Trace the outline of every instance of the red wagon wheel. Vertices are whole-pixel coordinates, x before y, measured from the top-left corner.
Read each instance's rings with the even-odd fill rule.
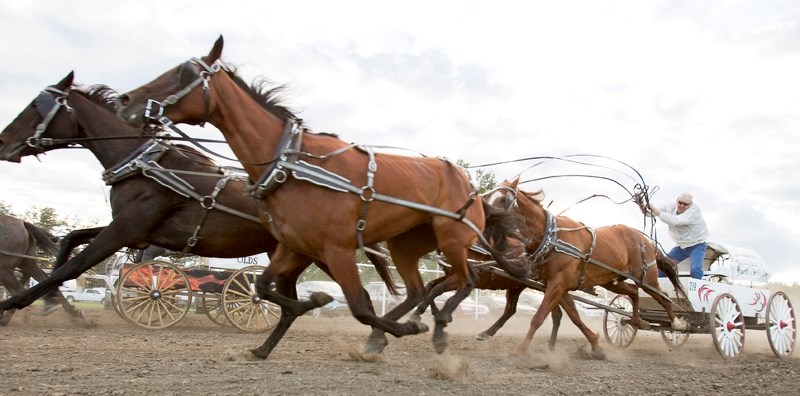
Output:
[[[635,337],[638,330],[636,327],[630,324],[630,316],[628,316],[606,310],[604,314],[604,327],[603,327],[605,338],[611,345],[621,348],[629,346]],[[624,295],[617,295],[610,302],[610,307],[633,314],[632,305],[630,298]]]
[[[277,325],[280,311],[278,306],[261,299],[255,291],[256,278],[265,270],[263,266],[249,266],[235,272],[224,285],[222,293],[222,307],[229,322],[235,327],[246,332],[260,333],[269,331]]]
[[[734,359],[738,357],[743,349],[745,337],[745,321],[740,307],[738,303],[732,295],[728,293],[724,293],[717,297],[712,305],[710,313],[710,327],[714,345],[720,354],[727,359]]]
[[[766,310],[767,327],[766,330],[769,344],[774,354],[781,358],[789,357],[793,352],[796,340],[796,320],[792,305],[788,297],[785,293],[779,291],[772,295],[769,300]]]
[[[185,317],[191,306],[192,292],[188,278],[182,270],[173,264],[161,261],[151,260],[136,265],[126,272],[120,280],[118,291],[119,308],[124,317],[137,326],[150,329],[161,329],[169,327],[175,324]]]

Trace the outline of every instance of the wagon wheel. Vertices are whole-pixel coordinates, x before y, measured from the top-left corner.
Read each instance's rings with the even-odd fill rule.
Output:
[[[670,346],[677,348],[682,346],[689,340],[690,333],[674,331],[670,330],[661,330],[660,333],[663,340]]]
[[[620,348],[624,348],[630,345],[634,338],[638,330],[636,327],[630,324],[630,317],[614,312],[606,310],[604,314],[604,331],[605,339],[612,345]],[[610,302],[610,307],[627,312],[632,313],[632,304],[629,297],[624,295],[617,295]]]
[[[221,326],[227,325],[229,323],[223,309],[222,300],[220,294],[206,292],[201,295],[200,300],[203,310],[207,317],[213,322]]]
[[[222,293],[222,308],[229,322],[235,327],[246,332],[267,332],[277,325],[279,317],[279,310],[277,306],[261,299],[256,293],[255,288],[256,277],[265,271],[263,266],[249,266],[235,272],[225,283]]]
[[[792,353],[795,345],[796,337],[796,320],[792,305],[785,293],[781,292],[777,292],[770,297],[766,310],[767,325],[766,331],[770,347],[775,355],[780,358],[784,358],[789,357]]]
[[[191,306],[192,292],[188,278],[182,270],[172,264],[162,261],[153,260],[143,262],[132,267],[120,280],[118,291],[119,307],[123,316],[137,326],[150,329],[161,329],[169,327],[180,321],[188,312]]]
[[[716,298],[711,308],[710,327],[714,345],[720,354],[727,359],[733,359],[739,356],[744,346],[745,332],[745,324],[743,315],[740,307],[738,303],[732,295],[728,293],[724,293]]]
[[[111,295],[111,305],[115,313],[127,322],[132,323],[130,319],[123,313],[120,303],[119,298],[119,293],[116,293]]]

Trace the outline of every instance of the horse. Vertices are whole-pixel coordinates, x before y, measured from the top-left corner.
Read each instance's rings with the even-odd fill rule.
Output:
[[[474,287],[475,273],[467,263],[468,248],[488,229],[512,231],[499,212],[485,205],[463,168],[443,159],[375,153],[372,147],[346,143],[334,135],[310,132],[296,115],[279,101],[280,87],[265,91],[244,82],[232,66],[221,61],[223,39],[221,35],[206,57],[190,59],[148,83],[120,96],[119,117],[134,125],[143,126],[158,118],[166,125],[211,123],[219,129],[254,184],[250,192],[259,200],[261,221],[281,242],[270,265],[257,281],[258,295],[282,307],[280,321],[263,345],[250,351],[258,358],[266,359],[296,318],[309,308],[281,296],[294,286],[286,277],[305,261],[298,253],[329,263],[333,279],[341,285],[354,318],[374,329],[367,342],[366,354],[382,350],[385,345],[384,332],[400,337],[428,331],[427,325],[417,321],[397,322],[426,296],[417,261],[424,254],[437,248],[447,257],[458,280],[457,292],[446,302],[435,318],[433,342],[436,353],[443,353],[447,346],[445,326],[452,321],[452,313]],[[376,315],[367,295],[362,292],[354,251],[361,243],[373,243],[385,240],[392,259],[407,288],[407,299],[381,318]],[[492,248],[498,264],[512,271],[524,271],[505,260],[500,252]]]
[[[659,253],[656,244],[639,231],[625,225],[606,226],[594,229],[565,216],[552,216],[541,204],[543,194],[542,190],[531,193],[518,189],[519,177],[513,180],[500,182],[500,187],[487,196],[487,200],[493,205],[519,211],[527,221],[526,228],[530,242],[528,247],[537,277],[545,285],[545,293],[540,307],[532,318],[529,329],[521,343],[514,349],[513,354],[520,355],[526,353],[534,335],[546,317],[569,291],[599,285],[613,292],[630,296],[633,312],[630,322],[633,326],[646,329],[650,325],[639,317],[638,300],[639,285],[665,309],[674,330],[684,330],[688,328],[685,319],[676,316],[671,302],[658,285],[658,268],[664,272],[681,296],[686,294],[679,280],[674,261]],[[602,352],[598,342],[599,336],[581,323],[579,326],[591,345],[593,355],[601,356]],[[625,282],[632,279],[635,283]]]
[[[66,280],[74,279],[124,247],[141,249],[154,246],[210,257],[243,257],[264,252],[273,253],[279,243],[260,223],[257,217],[257,202],[247,194],[246,179],[235,170],[218,166],[209,158],[190,146],[171,144],[121,122],[116,116],[116,92],[109,87],[97,85],[86,91],[72,84],[75,74],[71,72],[60,81],[42,91],[0,134],[0,160],[19,163],[23,157],[80,144],[91,152],[105,169],[102,176],[110,186],[110,200],[113,220],[106,226],[75,230],[62,238],[51,275],[26,291],[0,302],[0,312],[24,307],[55,289]],[[391,290],[395,290],[388,268],[388,261],[377,255],[367,254]],[[83,250],[71,257],[73,248],[89,243]],[[296,280],[304,268],[298,268],[291,276]],[[323,271],[328,271],[324,263],[317,263]],[[296,299],[296,292],[286,295]]]
[[[32,278],[39,282],[43,281],[48,276],[37,263],[37,250],[41,249],[45,254],[53,256],[57,253],[57,238],[53,237],[48,231],[28,222],[6,214],[0,214],[0,284],[4,287],[13,295],[18,295],[24,292],[27,281]],[[66,311],[75,317],[83,318],[82,314],[69,303],[58,290],[55,296],[57,300]],[[5,311],[0,317],[0,327],[8,324],[16,310]],[[22,279],[18,279],[15,273],[16,268],[23,274]]]

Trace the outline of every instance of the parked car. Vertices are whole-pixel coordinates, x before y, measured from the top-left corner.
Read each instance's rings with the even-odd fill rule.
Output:
[[[471,317],[488,315],[490,311],[488,307],[483,304],[475,303],[470,297],[466,297],[459,305],[457,309],[454,311],[454,315]],[[446,300],[453,296],[454,292],[450,291],[451,292],[446,292],[436,297],[433,301],[440,310],[443,306]]]
[[[504,312],[507,301],[505,296],[495,295],[483,295],[478,298],[477,302],[481,304],[486,305],[489,309],[491,314],[499,316]],[[518,301],[516,308],[516,315],[531,316],[536,312],[537,308],[522,303]]]
[[[298,299],[305,300],[309,299],[311,294],[315,292],[322,292],[331,296],[334,300],[324,306],[311,311],[311,315],[315,317],[326,316],[340,316],[350,314],[349,306],[341,288],[336,282],[330,281],[306,281],[297,285],[297,293]]]
[[[405,287],[401,285],[397,285],[398,295],[392,295],[383,282],[372,282],[365,285],[364,286],[370,296],[376,314],[382,315],[396,307],[399,304],[404,301],[406,297],[405,292]]]
[[[105,303],[106,299],[106,288],[88,288],[81,291],[70,290],[65,288],[60,288],[60,290],[68,302],[72,303],[75,302],[96,302]]]

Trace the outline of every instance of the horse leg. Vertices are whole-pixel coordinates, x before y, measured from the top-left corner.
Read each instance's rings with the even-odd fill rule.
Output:
[[[56,287],[55,292],[55,296],[51,297],[59,305],[49,305],[45,304],[45,314],[51,313],[60,305],[69,314],[74,317],[82,319],[85,318],[82,312],[76,308],[66,300],[60,290]],[[38,282],[44,281],[47,277],[47,276],[34,260],[27,258],[19,268],[26,274],[29,275]]]
[[[520,294],[525,290],[524,286],[511,288],[506,290],[506,304],[503,313],[494,324],[493,324],[486,330],[480,333],[476,338],[479,340],[486,340],[495,335],[498,330],[516,313],[516,306],[518,302]]]
[[[551,334],[550,338],[548,342],[548,349],[554,352],[556,343],[558,331],[559,331],[561,321],[563,317],[563,313],[561,307],[557,306],[551,313],[552,327]],[[563,298],[562,301],[563,304]]]
[[[296,282],[300,274],[310,265],[311,261],[308,257],[292,251],[281,244],[271,258],[271,263],[257,280],[257,291],[260,296],[281,306],[281,311],[278,323],[262,345],[249,351],[256,357],[262,359],[268,358],[271,353],[294,322],[299,316],[310,310],[324,305],[332,301],[332,297],[315,292],[308,301],[301,302],[297,300]],[[327,266],[319,265],[328,274]],[[275,285],[275,290],[271,290],[270,285]]]
[[[10,309],[22,309],[57,288],[66,280],[75,279],[80,275],[113,254],[124,246],[131,246],[144,240],[150,229],[160,222],[161,217],[155,208],[151,208],[152,217],[144,219],[138,213],[124,214],[119,214],[112,223],[99,233],[87,247],[70,259],[59,268],[54,270],[45,280],[30,288],[20,294],[0,302],[0,312]],[[131,229],[130,224],[138,224],[141,228]]]
[[[656,300],[665,310],[671,322],[671,328],[678,331],[689,330],[689,325],[686,319],[677,317],[673,308],[672,301],[665,297],[665,294],[658,284],[658,278],[657,271],[653,266],[647,269],[646,278],[646,284],[647,284],[657,291],[650,290],[650,288],[643,288],[645,292]]]
[[[421,316],[429,307],[431,310],[431,312],[434,316],[438,311],[438,307],[430,301],[433,301],[426,298],[424,298],[413,313],[410,320],[419,321],[421,320]],[[439,284],[443,282],[447,279],[448,275],[444,275],[431,281],[425,286],[426,293],[424,294],[427,296],[431,295],[432,290]]]
[[[74,230],[66,235],[60,240],[58,249],[53,266],[54,271],[65,264],[73,250],[78,246],[88,243],[102,231],[107,227],[96,227],[87,229]],[[63,306],[65,310],[72,313],[72,311],[79,312],[72,307],[70,303],[66,303],[72,308],[68,309],[64,304],[65,300],[59,290],[55,288],[48,293],[44,298],[45,308],[45,313],[51,313],[56,309],[59,304]]]
[[[388,241],[387,245],[398,273],[406,286],[406,299],[384,315],[381,319],[396,321],[420,304],[427,294],[418,268],[419,258],[432,248],[428,243],[420,242],[425,240],[419,238],[415,233],[407,233]],[[374,326],[364,349],[364,354],[372,354],[381,352],[388,344],[384,329]],[[420,333],[428,330],[428,326],[421,322],[418,315],[415,320],[412,316],[407,323],[412,323],[419,327]],[[372,309],[371,301],[368,308]],[[366,298],[369,302],[369,297],[367,293]]]
[[[452,320],[454,311],[458,308],[459,304],[469,295],[474,288],[477,282],[477,276],[467,262],[468,246],[459,247],[455,245],[446,245],[440,248],[453,268],[453,275],[450,276],[448,282],[454,282],[451,287],[455,292],[444,304],[434,318],[435,325],[433,335],[433,339],[434,349],[437,354],[441,354],[446,350],[447,344],[447,335],[444,329]],[[436,288],[432,292],[425,300],[432,300],[435,296]],[[441,284],[436,287],[441,287],[444,285]]]
[[[615,293],[628,296],[630,298],[632,306],[632,316],[630,320],[631,325],[641,329],[646,330],[650,328],[650,324],[641,318],[639,308],[639,295],[638,291],[639,289],[636,285],[626,282],[619,282],[615,284],[611,283],[602,286],[605,288]]]
[[[599,360],[605,360],[605,354],[599,344],[599,334],[589,329],[581,319],[573,298],[569,293],[565,293],[562,298],[560,304],[570,319],[581,331],[591,346],[591,358]]]
[[[17,262],[22,261],[15,257],[9,257],[6,263],[0,266],[0,283],[12,296],[21,293],[24,289],[24,287],[16,277],[14,271],[17,266]],[[13,309],[0,313],[0,326],[6,326],[10,321],[17,309]]]
[[[553,279],[548,279],[547,286],[542,302],[531,320],[529,329],[525,336],[518,346],[512,352],[513,355],[521,356],[526,353],[535,334],[536,330],[542,325],[548,314],[554,310],[565,293],[564,280],[560,277]]]

